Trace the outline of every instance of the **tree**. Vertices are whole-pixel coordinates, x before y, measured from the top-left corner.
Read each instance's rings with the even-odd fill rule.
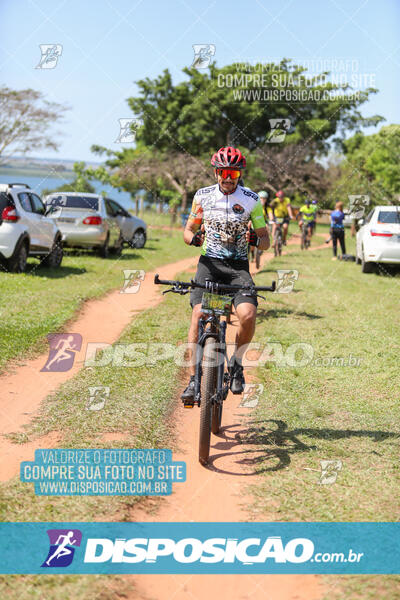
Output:
[[[49,131],[56,121],[60,121],[68,107],[45,100],[42,93],[33,89],[13,90],[5,86],[0,86],[0,164],[5,163],[10,155],[18,153],[25,154],[34,150],[45,148],[58,149],[58,145],[54,139],[54,135],[59,134]]]
[[[85,162],[77,162],[73,164],[73,169],[75,174],[75,178],[73,182],[64,184],[54,189],[42,189],[42,195],[44,196],[52,193],[61,192],[74,192],[91,193],[95,193],[95,189],[88,181],[86,175],[85,166]]]
[[[272,155],[257,150],[254,156],[254,166],[251,170],[251,177],[245,182],[255,189],[266,189],[275,193],[282,188],[289,197],[298,197],[299,201],[304,199],[304,196],[308,196],[321,202],[329,191],[330,182],[326,175],[326,170],[321,164],[310,158],[308,149],[297,144],[284,147]]]
[[[136,147],[115,152],[98,146],[91,147],[93,151],[107,155],[106,167],[110,177],[109,182],[133,191],[145,188],[154,197],[164,197],[174,206],[182,198],[182,210],[186,210],[189,197],[198,185],[209,185],[214,180],[209,160],[214,151],[225,144],[239,146],[249,160],[245,178],[246,185],[267,187],[274,191],[284,186],[291,194],[311,194],[319,199],[328,190],[324,178],[324,169],[316,160],[334,145],[341,147],[345,131],[358,131],[362,127],[376,124],[383,119],[378,115],[365,119],[358,110],[376,90],[371,88],[355,95],[348,86],[326,82],[329,73],[323,73],[319,76],[308,77],[305,68],[285,59],[278,64],[256,65],[249,74],[234,64],[219,68],[213,63],[205,74],[193,68],[183,70],[188,79],[174,86],[168,69],[154,79],[148,78],[138,81],[139,95],[126,100],[134,115],[143,125],[136,130]],[[290,120],[283,143],[270,143],[271,119]],[[283,91],[283,101],[276,101],[274,93],[281,97]]]
[[[200,156],[227,144],[242,146],[252,151],[264,145],[270,128],[270,119],[290,119],[291,127],[284,144],[311,142],[314,154],[328,151],[331,143],[340,144],[344,131],[358,130],[363,126],[374,125],[383,119],[379,115],[364,119],[358,109],[377,90],[370,88],[355,95],[348,86],[326,82],[329,73],[322,73],[318,76],[308,77],[305,68],[285,59],[278,64],[255,65],[250,73],[242,72],[235,63],[218,69],[213,63],[206,74],[194,69],[182,69],[189,79],[174,86],[168,70],[153,80],[147,78],[137,82],[140,92],[139,96],[127,99],[132,112],[144,123],[137,133],[137,139],[150,149],[165,151],[186,152],[195,156]]]
[[[400,173],[399,169],[400,151],[400,125],[393,124],[381,128],[379,132],[368,136],[358,133],[344,143],[345,160],[341,164],[342,175],[338,183],[338,189],[343,190],[348,194],[368,194],[372,205],[400,200]]]

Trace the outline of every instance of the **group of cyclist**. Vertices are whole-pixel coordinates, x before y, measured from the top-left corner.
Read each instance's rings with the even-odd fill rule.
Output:
[[[194,196],[191,211],[184,230],[184,240],[186,244],[201,247],[201,254],[196,272],[195,281],[199,283],[213,282],[231,285],[254,285],[249,269],[248,246],[253,246],[260,251],[267,250],[270,245],[270,232],[273,236],[279,220],[282,226],[284,244],[286,244],[289,221],[294,218],[294,213],[288,197],[280,189],[270,203],[267,191],[261,191],[258,195],[243,184],[242,174],[246,166],[246,159],[239,149],[229,146],[220,148],[211,158],[211,164],[214,169],[215,184],[198,190]],[[230,387],[233,394],[242,394],[244,387],[244,382],[242,359],[244,350],[253,338],[256,321],[257,297],[242,290],[233,295],[232,301],[238,321],[236,336],[236,349],[230,360]],[[196,344],[198,337],[198,326],[202,313],[202,291],[194,288],[190,295],[192,317],[188,335],[188,344]],[[307,199],[299,212],[300,224],[309,223],[310,233],[315,226],[316,204]],[[193,361],[190,368],[190,381],[180,397],[186,403],[195,397],[195,365]],[[271,233],[267,225],[271,225]]]
[[[290,220],[294,220],[298,217],[300,230],[305,224],[308,242],[315,231],[318,207],[316,200],[312,200],[308,197],[304,198],[304,203],[300,208],[295,218],[293,208],[290,203],[290,200],[281,189],[276,193],[275,197],[270,200],[270,194],[266,191],[262,190],[258,194],[263,210],[264,219],[269,228],[270,233],[273,240],[275,239],[276,230],[279,225],[282,229],[282,242],[284,246],[286,243]],[[257,261],[257,251],[259,257],[260,251],[250,246],[250,251],[253,261]]]

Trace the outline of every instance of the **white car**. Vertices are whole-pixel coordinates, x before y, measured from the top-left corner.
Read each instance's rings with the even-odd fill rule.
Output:
[[[0,184],[0,262],[7,272],[21,272],[25,271],[28,256],[38,257],[46,267],[58,268],[62,262],[63,252],[61,234],[53,220],[45,216],[45,207],[40,197],[32,191],[28,185],[15,183]]]
[[[400,264],[400,207],[396,206],[376,206],[367,216],[364,221],[361,221],[362,226],[357,233],[356,244],[356,262],[362,265],[362,272],[369,273],[373,271],[377,263],[394,264]]]

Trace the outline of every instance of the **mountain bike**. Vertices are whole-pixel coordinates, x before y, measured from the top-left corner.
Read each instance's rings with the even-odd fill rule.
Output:
[[[283,219],[276,219],[276,223],[275,221],[276,226],[274,236],[274,241],[273,245],[274,251],[274,256],[280,256],[282,252],[283,239],[283,235],[282,230]]]
[[[308,222],[303,222],[301,230],[301,249],[308,249],[310,246],[310,241],[308,233],[310,225]]]
[[[195,379],[195,393],[193,401],[184,400],[185,408],[193,408],[196,403],[200,410],[199,449],[198,457],[201,464],[206,465],[209,458],[211,432],[215,434],[219,433],[222,419],[223,403],[229,392],[231,381],[231,371],[226,346],[226,320],[221,320],[221,317],[228,317],[231,313],[234,294],[240,291],[247,296],[257,296],[266,299],[257,292],[262,291],[274,292],[276,287],[275,280],[270,287],[229,285],[208,281],[204,284],[198,283],[193,280],[186,282],[171,280],[160,280],[157,273],[154,280],[155,284],[167,285],[171,287],[162,294],[170,292],[186,295],[191,289],[200,288],[204,290],[202,301],[202,315],[199,321],[198,340],[196,348]]]

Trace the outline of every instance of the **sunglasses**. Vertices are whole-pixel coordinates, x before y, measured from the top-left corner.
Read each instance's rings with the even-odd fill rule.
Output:
[[[236,179],[240,177],[241,173],[241,171],[236,169],[231,169],[227,168],[229,169],[217,169],[217,174],[223,178],[221,179],[226,179],[229,177],[232,179]]]

